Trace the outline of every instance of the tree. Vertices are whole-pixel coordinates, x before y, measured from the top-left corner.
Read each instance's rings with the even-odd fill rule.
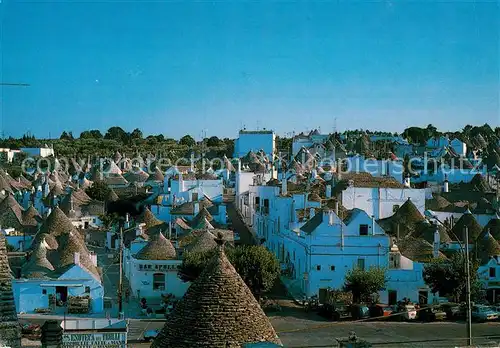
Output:
[[[74,140],[74,139],[73,135],[71,131],[68,133],[65,131],[63,131],[60,137],[61,140]]]
[[[143,134],[141,130],[137,128],[135,129],[134,129],[130,135],[130,138],[133,139],[141,139],[143,138]]]
[[[105,182],[101,181],[95,181],[90,187],[86,189],[86,193],[93,199],[95,199],[101,201],[106,201],[109,196],[111,190],[107,184]]]
[[[109,128],[104,137],[106,139],[114,140],[122,142],[127,142],[128,138],[128,134],[121,127],[115,126],[110,128]]]
[[[356,267],[346,273],[344,285],[344,291],[350,291],[353,295],[353,301],[356,303],[368,301],[371,296],[379,291],[384,289],[387,281],[385,274],[385,269],[376,267],[372,267],[366,270]]]
[[[221,143],[220,139],[216,136],[211,136],[207,141],[207,146],[210,147],[215,147],[220,145]]]
[[[180,139],[179,144],[182,145],[191,147],[195,145],[196,143],[194,139],[189,135],[185,135]]]
[[[88,131],[84,131],[80,134],[80,138],[83,139],[102,139],[103,137],[100,131],[98,130],[86,130]]]
[[[234,248],[226,247],[226,254],[229,260],[255,296],[259,298],[261,294],[270,290],[279,276],[280,272],[279,262],[272,253],[263,246],[246,245]],[[193,281],[200,275],[204,268],[217,250],[215,249],[205,252],[185,252],[183,262],[179,271],[179,277],[184,281]]]
[[[112,228],[110,227],[119,220],[119,215],[116,213],[112,213],[114,214],[104,214],[99,216],[99,218],[103,224],[106,229]]]
[[[431,289],[434,294],[439,292],[440,296],[444,296],[448,295],[452,297],[455,302],[465,301],[466,291],[466,283],[467,281],[465,263],[465,256],[463,252],[457,252],[449,260],[434,260],[424,266],[423,278],[425,282]],[[471,287],[471,299],[476,300],[481,297],[482,287],[479,281],[477,271],[479,266],[477,262],[469,261],[470,265]]]

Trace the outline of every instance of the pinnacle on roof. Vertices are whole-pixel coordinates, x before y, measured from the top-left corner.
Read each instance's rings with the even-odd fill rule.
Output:
[[[174,247],[170,241],[160,232],[153,236],[146,246],[139,251],[135,258],[141,260],[171,260],[177,258],[176,251]]]
[[[247,286],[227,258],[224,252],[224,242],[220,233],[216,241],[218,245],[216,253],[199,277],[191,285],[184,296],[178,303],[162,330],[152,344],[152,348],[181,347],[241,347],[244,343],[261,342],[272,342],[281,344],[274,329],[265,314]]]
[[[14,348],[21,348],[21,335],[20,328],[17,316],[12,286],[12,276],[8,260],[5,236],[0,232],[0,339],[4,345]]]

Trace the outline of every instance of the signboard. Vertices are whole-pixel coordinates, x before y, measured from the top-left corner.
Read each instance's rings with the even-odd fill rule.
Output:
[[[157,264],[153,265],[149,264],[139,264],[137,268],[141,271],[168,271],[176,271],[180,268],[181,264]]]
[[[127,332],[108,332],[104,333],[63,333],[63,341],[62,348],[88,348],[95,347],[118,348],[126,348],[127,336]]]

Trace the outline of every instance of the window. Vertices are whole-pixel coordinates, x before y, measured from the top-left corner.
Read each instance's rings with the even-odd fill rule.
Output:
[[[394,213],[395,213],[399,210],[400,206],[398,205],[393,205],[393,210],[392,208],[393,212]]]
[[[47,290],[46,289],[42,289],[42,294],[45,295],[47,294]]]
[[[489,270],[489,277],[491,278],[495,278],[496,276],[496,268],[494,267],[490,267]]]
[[[316,267],[317,271],[320,271],[321,269],[321,265],[317,265]]]
[[[153,276],[153,290],[164,290],[165,288],[165,274],[161,273],[155,273]]]
[[[257,209],[260,205],[260,197],[255,197],[255,206]]]
[[[359,258],[357,261],[357,267],[362,270],[366,269],[365,268],[365,259]]]
[[[361,224],[363,225],[359,225],[359,232],[360,236],[367,236],[368,234],[368,225],[366,224]]]
[[[335,266],[333,265],[331,265],[330,268],[331,271],[335,271]]]
[[[192,201],[194,202],[198,201],[198,194],[197,192],[193,192],[192,195]]]
[[[264,199],[263,204],[264,204],[263,213],[265,214],[269,214],[269,199]]]
[[[85,288],[85,293],[88,293],[86,294],[90,293],[90,288],[91,287],[87,286]]]

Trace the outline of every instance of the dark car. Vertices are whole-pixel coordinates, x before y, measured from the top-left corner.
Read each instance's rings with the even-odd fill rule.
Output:
[[[447,318],[447,314],[441,307],[435,306],[431,306],[427,307],[422,307],[418,313],[418,319],[422,321],[425,321],[430,322],[444,320]]]
[[[349,317],[351,315],[349,306],[342,305],[324,304],[318,308],[318,315],[330,320],[337,321],[343,318]]]

